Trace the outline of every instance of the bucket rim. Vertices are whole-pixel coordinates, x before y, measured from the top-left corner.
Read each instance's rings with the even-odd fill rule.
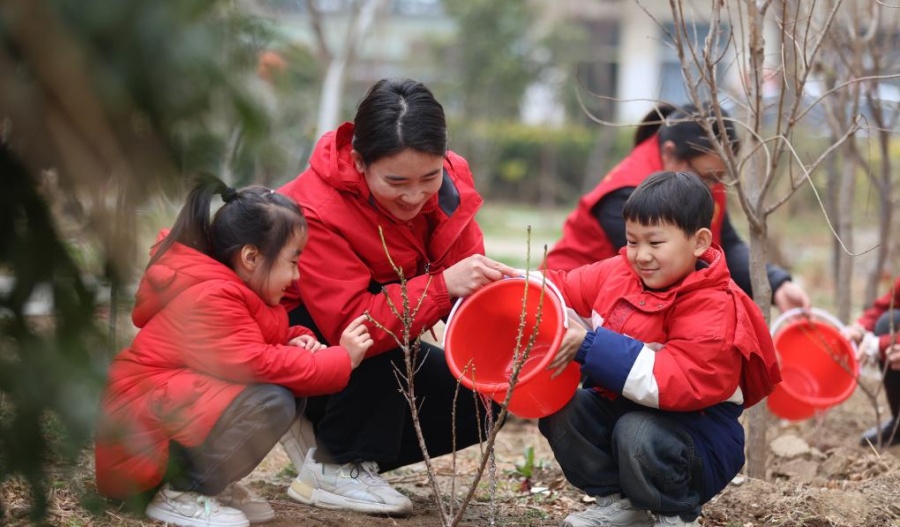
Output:
[[[845,339],[841,331],[843,325],[826,318],[827,324],[807,317],[792,319],[782,327],[777,327],[778,331],[773,331],[773,339],[777,341],[777,336],[784,331],[811,325],[817,331],[829,332],[838,338],[841,343],[846,345],[846,366],[845,371],[850,379],[845,388],[838,395],[826,396],[800,394],[792,388],[788,383],[782,382],[776,385],[776,389],[781,389],[794,400],[818,410],[826,409],[838,405],[850,397],[855,390],[858,383],[859,367],[855,347],[851,341]],[[782,356],[776,343],[775,348],[781,365]],[[817,348],[812,353],[828,353],[825,351]],[[829,355],[829,359],[840,365],[839,361]]]
[[[472,294],[458,299],[453,307],[447,320],[442,342],[442,346],[448,359],[452,359],[452,347],[448,347],[448,337],[457,312],[466,302],[470,302],[476,299],[487,291],[502,284],[508,284],[527,281],[535,284],[540,288],[542,281],[545,285],[544,289],[552,294],[544,294],[544,299],[549,299],[557,314],[561,323],[553,339],[553,347],[558,348],[568,326],[568,319],[563,298],[557,287],[550,280],[537,273],[528,273],[527,275],[511,276],[488,284]],[[475,380],[472,376],[467,376],[458,366],[455,360],[447,360],[451,373],[465,386],[480,393],[487,394],[505,393],[509,388],[509,382],[484,382]],[[529,371],[520,375],[516,382],[518,386],[541,374],[555,355],[547,353],[536,366]]]

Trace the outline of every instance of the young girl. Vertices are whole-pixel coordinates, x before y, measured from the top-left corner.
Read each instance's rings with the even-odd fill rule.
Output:
[[[156,246],[138,289],[132,318],[139,331],[131,345],[113,359],[103,399],[95,446],[97,488],[101,494],[122,500],[155,494],[145,511],[150,518],[181,526],[240,527],[273,519],[272,507],[236,482],[251,472],[278,441],[304,406],[303,396],[334,393],[345,387],[353,370],[373,343],[361,315],[342,332],[340,346],[324,347],[304,326],[289,327],[287,315],[280,303],[284,294],[299,278],[297,262],[307,240],[306,221],[298,205],[289,198],[259,186],[236,190],[215,179],[195,186],[171,231]],[[224,203],[210,224],[210,205],[214,194],[221,194]]]

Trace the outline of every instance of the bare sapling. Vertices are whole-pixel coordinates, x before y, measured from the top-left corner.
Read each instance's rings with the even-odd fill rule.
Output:
[[[525,339],[528,312],[526,302],[530,281],[526,279],[514,348],[512,352],[512,367],[506,395],[496,411],[490,396],[474,393],[473,402],[476,406],[479,435],[479,459],[476,471],[461,497],[457,498],[457,473],[455,410],[461,387],[460,380],[457,381],[451,418],[453,437],[452,469],[449,498],[446,502],[433,461],[429,454],[421,426],[420,415],[421,410],[415,389],[415,374],[418,368],[421,336],[429,328],[423,328],[420,334],[412,335],[413,322],[427,294],[423,294],[414,306],[410,301],[405,273],[393,260],[388,250],[383,231],[379,228],[382,245],[389,262],[399,279],[401,306],[397,306],[386,293],[385,298],[391,312],[403,325],[399,335],[366,313],[370,322],[391,336],[404,355],[404,369],[395,367],[395,377],[403,395],[409,406],[413,425],[442,525],[446,527],[454,527],[459,525],[478,488],[479,483],[488,469],[491,474],[490,496],[491,502],[490,524],[495,525],[494,500],[496,489],[494,445],[498,434],[508,414],[508,405],[519,379],[520,373],[530,354],[538,334],[546,288],[545,279],[541,279],[541,290],[534,323],[529,338]],[[531,230],[529,225],[527,232],[526,277],[530,269]],[[474,380],[477,374],[475,366],[471,362],[465,366],[463,375]],[[484,422],[480,414],[482,408],[485,413]]]

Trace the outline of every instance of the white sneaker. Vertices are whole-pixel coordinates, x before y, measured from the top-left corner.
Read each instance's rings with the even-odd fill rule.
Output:
[[[145,510],[145,514],[152,519],[184,527],[249,527],[249,522],[246,516],[239,510],[224,506],[213,497],[204,495],[194,492],[183,492],[172,490],[167,483],[156,494]]]
[[[559,527],[655,527],[649,511],[635,508],[628,498],[623,498],[618,494],[604,497],[598,497],[595,506],[584,511],[568,515]]]
[[[682,520],[679,516],[659,516],[657,521],[654,525],[654,527],[680,526],[695,527],[700,527],[700,522],[696,519],[689,522]]]
[[[216,498],[222,505],[236,509],[244,513],[250,523],[264,523],[272,520],[275,516],[275,512],[267,501],[239,482],[233,482],[227,486]]]
[[[374,462],[350,463],[342,465],[316,462],[313,456],[316,449],[312,447],[307,453],[303,466],[299,470],[298,476],[293,480],[287,492],[290,497],[302,503],[322,508],[348,510],[372,514],[406,515],[412,512],[412,502],[405,496],[396,491],[382,478],[378,475],[378,465]]]

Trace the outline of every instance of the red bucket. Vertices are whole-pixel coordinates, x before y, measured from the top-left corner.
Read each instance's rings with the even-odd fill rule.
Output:
[[[500,403],[505,400],[514,364],[517,337],[524,303],[526,315],[518,352],[523,353],[534,331],[539,307],[541,315],[533,346],[521,369],[508,406],[510,412],[522,418],[539,418],[557,412],[571,399],[580,381],[580,368],[574,361],[556,378],[550,378],[552,372],[546,369],[558,350],[567,327],[567,321],[564,303],[553,285],[547,281],[542,295],[541,278],[534,276],[527,280],[523,277],[510,278],[491,283],[468,297],[458,300],[448,319],[444,337],[445,356],[450,369],[463,385]]]
[[[803,314],[802,310],[791,310],[784,313],[773,325],[773,339],[781,366],[782,380],[768,397],[767,403],[771,412],[781,418],[791,420],[803,420],[840,403],[850,397],[856,387],[859,368],[854,347],[841,333],[842,324],[824,311],[813,309],[810,315]]]

